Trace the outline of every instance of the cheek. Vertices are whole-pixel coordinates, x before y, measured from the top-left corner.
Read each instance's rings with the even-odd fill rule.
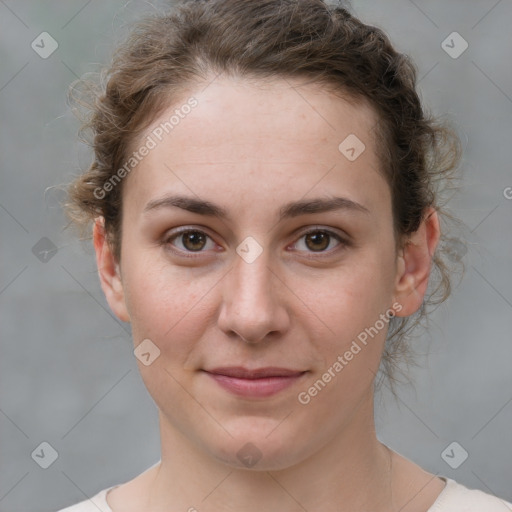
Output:
[[[325,335],[314,340],[316,352],[321,354],[322,364],[309,381],[303,396],[304,401],[312,400],[309,409],[319,415],[326,413],[323,408],[330,408],[334,403],[339,405],[340,421],[344,411],[351,409],[371,386],[379,367],[390,318],[389,309],[391,305],[393,277],[390,267],[390,258],[385,256],[384,251],[369,250],[360,254],[355,264],[340,268],[327,279],[321,289],[317,288],[316,298],[305,299],[317,302],[314,310],[329,329],[323,328]]]
[[[148,338],[154,341],[161,350],[167,350],[172,347],[176,348],[180,345],[171,341],[180,338],[181,344],[194,337],[195,330],[201,326],[197,321],[197,316],[201,309],[201,301],[208,292],[208,283],[204,280],[195,278],[192,272],[147,258],[127,258],[124,282],[127,306],[131,317],[134,342],[138,343],[140,339]]]
[[[367,251],[358,255],[354,264],[342,266],[326,275],[325,280],[316,281],[314,287],[304,285],[304,303],[312,305],[312,308],[332,331],[346,341],[356,336],[364,328],[374,324],[381,314],[389,308],[392,295],[393,275],[390,269],[390,263],[383,260],[383,255]],[[315,290],[308,293],[308,288]]]
[[[371,262],[371,258],[361,258],[359,269],[354,267],[341,271],[329,280],[329,293],[318,292],[316,311],[329,330],[323,329],[327,334],[312,341],[315,345],[316,352],[320,354],[322,363],[301,390],[303,394],[298,399],[299,403],[305,407],[304,413],[308,412],[329,424],[335,416],[335,424],[345,421],[347,412],[352,410],[362,399],[371,387],[380,364],[384,344],[391,316],[385,316],[390,306],[390,279],[382,267]]]

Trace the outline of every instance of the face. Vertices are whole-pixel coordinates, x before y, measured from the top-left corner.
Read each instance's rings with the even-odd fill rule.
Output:
[[[258,468],[283,468],[303,460],[331,442],[349,424],[355,411],[372,400],[372,389],[391,315],[413,308],[405,259],[395,253],[390,190],[380,171],[372,129],[377,119],[371,107],[340,99],[314,84],[291,89],[289,79],[257,84],[220,77],[205,88],[199,86],[153,121],[140,143],[150,134],[157,143],[124,181],[121,264],[118,276],[103,284],[110,304],[119,317],[131,321],[135,347],[145,340],[146,365],[138,361],[143,380],[160,411],[164,427],[179,432],[209,456],[235,466],[243,466],[240,449],[250,441],[262,458]],[[155,131],[179,109],[179,121],[159,141]],[[180,108],[191,95],[198,103],[192,108]],[[242,374],[236,372],[268,369],[267,374]],[[99,238],[97,242],[98,262],[102,263]]]

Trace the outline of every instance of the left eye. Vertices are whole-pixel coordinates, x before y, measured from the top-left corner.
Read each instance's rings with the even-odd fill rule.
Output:
[[[316,230],[311,230],[305,233],[300,237],[299,241],[304,240],[304,244],[307,250],[309,250],[312,252],[327,252],[326,250],[329,246],[332,240],[334,239],[339,243],[336,245],[343,245],[344,241],[341,237],[332,231],[319,229],[314,229]],[[299,245],[298,241],[295,245]]]

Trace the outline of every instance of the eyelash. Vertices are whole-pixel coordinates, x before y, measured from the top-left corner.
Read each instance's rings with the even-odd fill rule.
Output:
[[[342,249],[351,245],[350,242],[343,238],[338,234],[328,229],[318,227],[307,231],[300,234],[298,241],[309,234],[318,233],[323,233],[336,240],[339,242],[338,248]],[[171,242],[176,239],[181,235],[188,233],[200,233],[212,240],[212,238],[205,232],[199,229],[187,227],[180,229],[169,235],[164,237],[161,244],[167,247],[172,246]],[[172,248],[169,250],[181,257],[192,258],[202,257],[200,255],[206,251],[201,251],[196,252]],[[318,257],[322,258],[322,255],[329,255],[338,249],[335,248],[330,250],[317,252],[309,251],[313,256],[308,256],[306,257],[317,259]]]

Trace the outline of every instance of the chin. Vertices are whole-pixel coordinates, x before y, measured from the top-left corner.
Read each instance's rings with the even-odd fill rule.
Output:
[[[307,453],[300,454],[297,447],[302,447],[301,452],[307,451],[304,434],[300,435],[300,429],[292,423],[286,425],[287,421],[282,419],[246,417],[247,418],[238,418],[232,423],[224,423],[226,428],[233,436],[223,435],[218,444],[212,445],[213,436],[206,435],[203,439],[206,450],[217,460],[232,468],[256,471],[274,471],[286,469],[296,464],[307,457]]]

